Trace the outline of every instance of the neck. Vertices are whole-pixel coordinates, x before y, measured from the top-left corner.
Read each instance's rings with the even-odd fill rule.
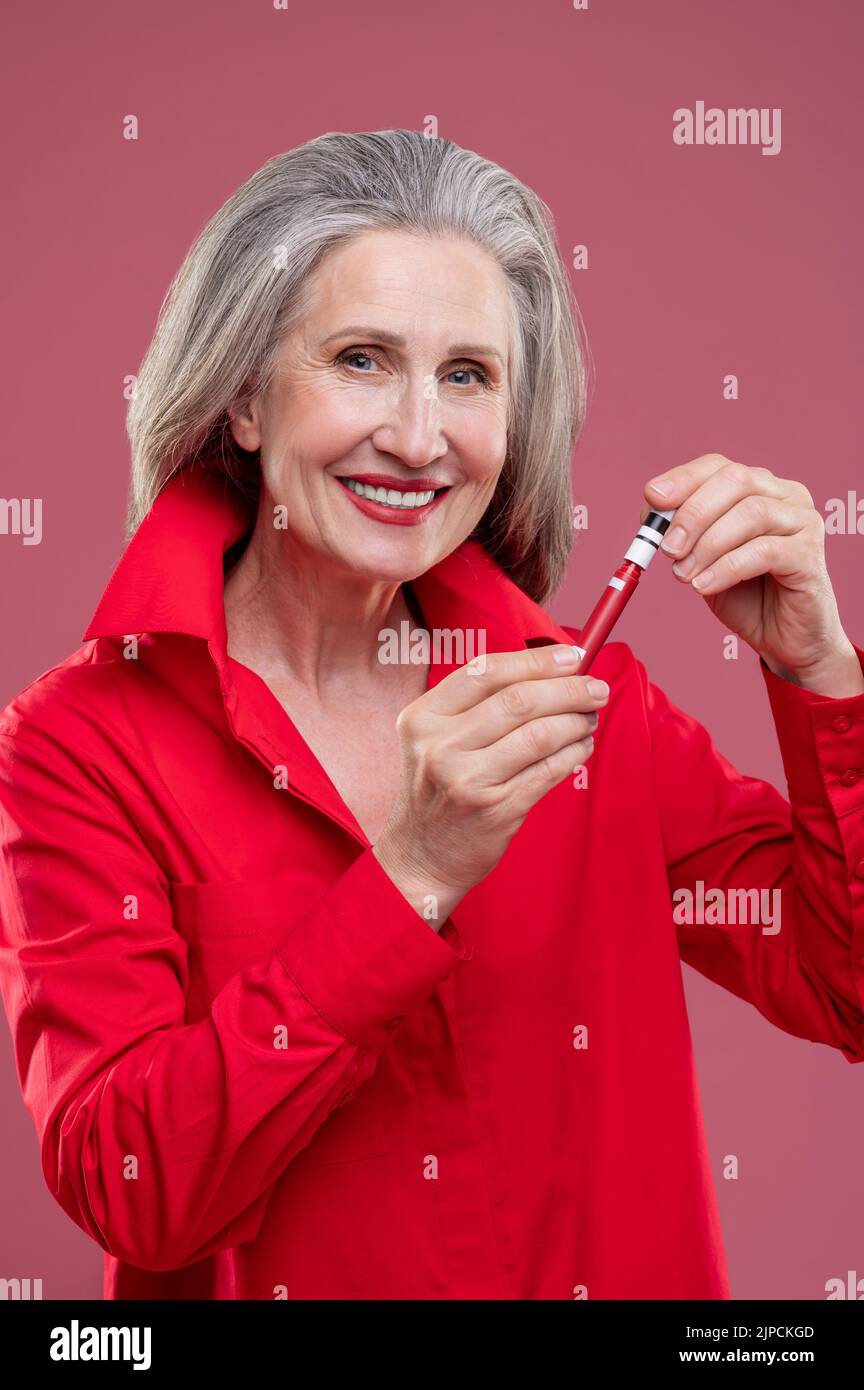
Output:
[[[274,683],[299,683],[321,699],[331,692],[344,695],[356,682],[375,683],[388,675],[379,658],[381,628],[397,628],[406,619],[412,628],[418,625],[419,614],[408,586],[390,581],[363,580],[354,573],[323,563],[319,554],[311,555],[299,544],[286,541],[286,532],[257,524],[247,547],[226,578],[224,594],[229,655]]]

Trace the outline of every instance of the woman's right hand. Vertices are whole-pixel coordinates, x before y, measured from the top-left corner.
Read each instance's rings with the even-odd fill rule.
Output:
[[[396,720],[400,741],[402,777],[391,813],[373,850],[385,871],[421,915],[430,894],[437,900],[437,927],[441,926],[460,899],[495,866],[532,807],[549,790],[575,772],[591,756],[598,709],[608,701],[608,685],[577,673],[580,654],[569,646],[548,645],[510,652],[486,653],[456,670],[403,709]]]

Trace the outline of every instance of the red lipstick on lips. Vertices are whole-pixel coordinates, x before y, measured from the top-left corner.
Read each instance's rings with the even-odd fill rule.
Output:
[[[449,486],[435,479],[418,479],[402,480],[386,475],[385,474],[337,475],[337,480],[350,501],[354,503],[358,509],[374,519],[397,525],[416,525],[423,521],[442,500]],[[436,494],[425,506],[401,510],[358,495],[344,484],[349,479],[354,482],[403,492],[421,492],[435,490]]]

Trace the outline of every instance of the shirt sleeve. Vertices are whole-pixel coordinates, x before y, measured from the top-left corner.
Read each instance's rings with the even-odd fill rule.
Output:
[[[775,674],[760,658],[788,787],[788,800],[770,783],[742,774],[717,750],[704,727],[670,701],[637,660],[651,735],[654,776],[681,959],[754,1006],[771,1022],[791,1034],[840,1049],[849,1062],[864,1061],[864,694],[835,699],[810,692]],[[720,919],[709,920],[709,895],[719,888]],[[702,915],[687,909],[702,893]],[[864,651],[854,647],[864,672]]]
[[[214,997],[207,1018],[186,1024],[187,944],[173,926],[169,884],[106,778],[29,725],[25,737],[0,732],[0,981],[23,1097],[36,1125],[45,1179],[60,1207],[109,1254],[145,1270],[174,1270],[257,1236],[274,1183],[346,1093],[369,1078],[401,1015],[420,1002],[470,953],[450,918],[437,934],[400,893],[369,848],[360,854],[264,962],[234,975]],[[138,900],[134,918],[123,912],[129,895]],[[287,1046],[273,1046],[278,1029],[286,1030]]]

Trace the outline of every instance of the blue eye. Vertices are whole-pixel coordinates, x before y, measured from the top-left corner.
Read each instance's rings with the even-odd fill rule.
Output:
[[[347,362],[353,359],[362,359],[368,361],[375,361],[377,360],[370,354],[354,350],[349,350],[339,355],[337,362]]]
[[[369,363],[376,363],[383,365],[380,358],[374,352],[355,349],[346,349],[337,356],[336,363],[346,365],[359,359]],[[486,386],[490,385],[490,380],[486,372],[475,364],[466,364],[458,368],[452,369],[448,376],[475,374],[479,379],[479,385]],[[368,368],[352,368],[362,374],[370,374]]]
[[[476,366],[465,366],[454,370],[448,375],[475,373],[480,379],[481,384],[485,385],[488,384],[489,379],[486,373],[480,368]]]

